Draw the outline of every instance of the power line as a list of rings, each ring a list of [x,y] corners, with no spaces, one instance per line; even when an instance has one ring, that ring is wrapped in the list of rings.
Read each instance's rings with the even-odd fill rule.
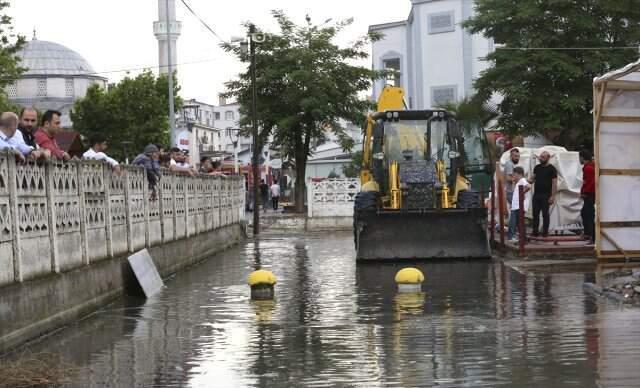
[[[219,36],[199,15],[187,4],[186,0],[181,0],[182,3],[193,16],[197,18],[204,27],[209,31],[218,39],[223,43],[227,42]]]
[[[524,51],[538,51],[547,50],[570,51],[578,51],[601,50],[625,50],[630,49],[639,50],[640,48],[639,46],[628,46],[606,47],[501,47],[497,46],[495,50],[501,50]]]
[[[144,66],[128,68],[112,70],[97,72],[88,72],[72,74],[60,74],[68,77],[98,76],[101,75],[134,71],[150,70],[152,68],[164,68],[169,66],[167,65],[150,65],[148,66]],[[173,64],[173,66],[180,66],[196,64],[205,63],[215,62],[220,60],[219,58],[211,59],[207,59],[184,62],[176,64]],[[9,78],[5,77],[0,79],[9,81],[21,79],[25,77],[21,77]]]

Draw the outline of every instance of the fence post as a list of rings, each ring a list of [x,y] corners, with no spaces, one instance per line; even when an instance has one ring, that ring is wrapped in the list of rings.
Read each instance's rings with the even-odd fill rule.
[[[185,211],[185,238],[191,237],[189,235],[189,222],[190,218],[189,209],[189,181],[191,178],[187,176],[183,177],[180,177],[182,178],[184,183],[183,188],[184,195]]]
[[[77,186],[79,197],[79,211],[80,225],[81,247],[82,254],[83,260],[83,264],[88,265],[90,264],[89,256],[88,241],[88,237],[86,221],[86,200],[85,193],[83,172],[84,172],[83,166],[81,161],[75,161],[77,178],[78,183]]]
[[[143,169],[142,199],[143,205],[143,209],[145,232],[145,247],[148,248],[151,246],[150,241],[150,207],[151,195],[150,195],[146,169]],[[158,181],[157,179],[155,188],[159,193],[161,183],[159,179]],[[160,197],[157,195],[156,200]]]
[[[113,229],[111,209],[111,189],[113,170],[109,168],[103,168],[103,177],[105,197],[105,215],[106,237],[107,254],[109,258],[114,258],[114,253],[112,240],[113,238]]]
[[[48,218],[49,238],[51,249],[51,271],[54,273],[59,273],[60,271],[59,265],[57,235],[56,213],[56,209],[54,183],[54,175],[53,171],[55,167],[55,161],[53,162],[47,162],[45,166],[45,180],[46,198],[48,213]]]
[[[307,202],[308,218],[313,218],[313,208],[314,188],[314,182],[310,179],[308,180],[307,189]]]
[[[8,180],[7,185],[9,193],[9,212],[11,215],[10,222],[13,237],[12,242],[14,277],[14,281],[23,282],[21,246],[20,233],[20,224],[18,200],[17,187],[17,167],[15,158],[11,153],[6,153],[7,157],[8,171]]]
[[[524,219],[525,215],[525,211],[524,206],[525,200],[524,186],[519,186],[518,189],[519,200],[518,221],[519,243],[519,253],[520,257],[524,257],[526,252],[525,253],[526,235],[525,221]]]
[[[503,181],[499,178],[497,186],[498,196],[499,215],[500,237],[500,243],[503,248],[505,247],[505,234],[504,230],[505,212],[505,195]]]
[[[123,185],[125,202],[126,227],[127,237],[127,246],[128,252],[133,252],[133,245],[132,232],[133,230],[132,223],[130,189],[130,177],[129,170],[125,168],[124,171]],[[145,176],[145,185],[146,183],[146,174]]]
[[[490,207],[490,240],[492,244],[495,242],[495,230],[496,226],[495,217],[496,190],[496,185],[495,178],[492,178],[491,200]]]

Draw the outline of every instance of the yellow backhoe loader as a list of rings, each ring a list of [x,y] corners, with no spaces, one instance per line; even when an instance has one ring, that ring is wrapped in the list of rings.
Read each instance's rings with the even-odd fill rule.
[[[361,192],[356,196],[354,214],[354,233],[358,260],[426,259],[439,258],[487,258],[491,256],[486,227],[487,213],[480,191],[472,189],[471,176],[485,182],[490,170],[490,162],[484,157],[472,161],[465,149],[465,145],[482,143],[484,131],[469,132],[462,129],[453,114],[443,109],[404,110],[404,92],[401,88],[386,86],[378,100],[378,112],[368,115],[363,141],[363,163],[361,169]],[[484,161],[480,166],[476,160]]]

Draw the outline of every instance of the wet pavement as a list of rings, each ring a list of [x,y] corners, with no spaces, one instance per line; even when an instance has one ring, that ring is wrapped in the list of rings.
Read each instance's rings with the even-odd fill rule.
[[[398,294],[393,279],[400,266],[379,264],[355,265],[351,233],[264,238],[247,242],[167,280],[165,290],[146,302],[127,297],[34,346],[29,351],[60,354],[79,369],[69,386],[86,387],[144,387],[159,386],[228,387],[255,386],[339,386],[546,387],[640,387],[640,310],[586,295],[581,288],[584,281],[593,281],[593,273],[523,274],[491,261],[428,262],[416,264],[426,275],[423,294]],[[259,265],[274,272],[278,278],[275,302],[251,302],[245,281],[248,274]]]

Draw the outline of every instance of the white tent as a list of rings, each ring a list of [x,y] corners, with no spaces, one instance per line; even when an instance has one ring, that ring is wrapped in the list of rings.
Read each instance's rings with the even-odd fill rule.
[[[556,146],[547,146],[535,149],[518,147],[520,153],[520,161],[518,165],[524,168],[526,178],[531,177],[534,168],[538,163],[537,157],[546,150],[551,156],[550,163],[558,170],[558,178],[556,200],[556,204],[550,209],[550,231],[558,231],[582,229],[582,222],[580,214],[583,202],[580,195],[582,184],[582,167],[579,160],[579,154],[576,152],[569,152],[565,148]],[[504,166],[510,157],[510,150],[501,155],[500,164],[503,171]],[[531,209],[527,209],[529,217],[531,216]]]
[[[640,60],[623,68],[609,73],[594,80],[594,128],[597,192],[596,250],[599,259],[640,258]]]

